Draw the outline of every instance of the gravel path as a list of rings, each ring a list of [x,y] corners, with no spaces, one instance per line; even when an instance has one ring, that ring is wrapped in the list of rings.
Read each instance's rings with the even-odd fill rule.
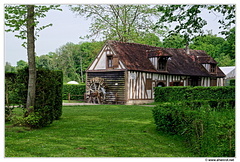
[[[66,106],[71,106],[84,105],[97,105],[99,104],[87,103],[64,103],[61,105]]]
[[[64,103],[61,105],[66,106],[72,106],[85,105],[98,105],[100,104],[86,103]],[[138,105],[140,106],[153,107],[157,105],[155,105]]]

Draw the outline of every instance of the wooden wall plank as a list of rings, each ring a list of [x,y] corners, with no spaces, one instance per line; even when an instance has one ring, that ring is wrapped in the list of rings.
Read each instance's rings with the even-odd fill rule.
[[[113,94],[117,94],[117,100],[120,101],[126,101],[125,98],[125,78],[124,71],[119,71],[115,72],[88,72],[87,75],[87,82],[89,82],[92,78],[97,77],[103,78],[105,83],[106,83],[107,87],[106,91],[108,92],[112,92]]]

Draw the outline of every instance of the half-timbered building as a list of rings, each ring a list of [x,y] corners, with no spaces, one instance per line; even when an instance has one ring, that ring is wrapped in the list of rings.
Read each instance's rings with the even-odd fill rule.
[[[88,102],[100,93],[103,93],[103,97],[104,102],[113,101],[125,104],[137,104],[151,102],[154,100],[154,87],[177,86],[223,86],[224,82],[223,79],[225,76],[224,74],[217,65],[217,62],[203,51],[199,50],[190,50],[188,55],[184,49],[163,48],[134,43],[129,43],[114,41],[108,41],[104,46],[87,70],[87,88]],[[102,102],[99,99],[98,102]]]

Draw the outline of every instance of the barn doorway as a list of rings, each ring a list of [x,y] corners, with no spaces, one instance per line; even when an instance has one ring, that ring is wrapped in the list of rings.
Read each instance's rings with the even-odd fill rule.
[[[189,86],[200,86],[201,84],[201,79],[202,78],[198,77],[191,76],[188,81],[189,82]]]

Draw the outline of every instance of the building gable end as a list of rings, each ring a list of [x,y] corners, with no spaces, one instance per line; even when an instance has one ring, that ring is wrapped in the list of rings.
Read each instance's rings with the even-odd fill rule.
[[[120,70],[121,69],[126,69],[123,63],[122,62],[110,47],[106,44],[99,53],[93,62],[88,69],[89,70],[105,70],[112,69],[110,70],[116,69]]]

